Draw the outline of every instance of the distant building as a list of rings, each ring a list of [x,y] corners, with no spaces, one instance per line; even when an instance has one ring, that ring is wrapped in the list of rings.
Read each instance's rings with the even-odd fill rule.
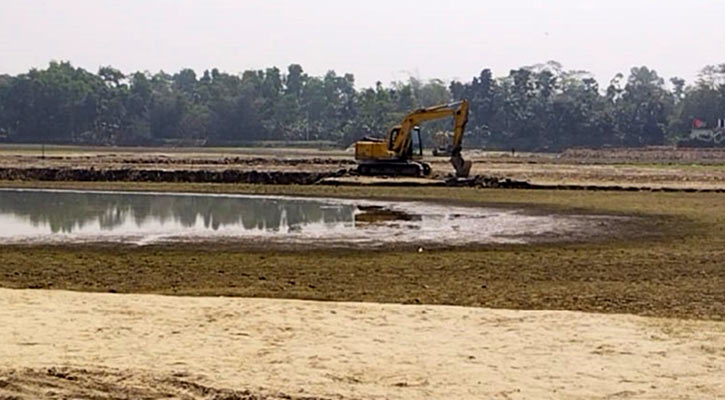
[[[688,138],[678,142],[678,146],[683,147],[725,147],[725,119],[718,119],[716,127],[711,128],[703,121],[697,118],[693,120],[692,128]]]

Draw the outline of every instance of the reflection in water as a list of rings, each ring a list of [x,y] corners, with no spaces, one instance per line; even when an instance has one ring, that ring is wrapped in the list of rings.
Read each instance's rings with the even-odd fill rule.
[[[110,231],[127,229],[130,224],[136,227],[149,225],[182,228],[202,228],[215,231],[225,227],[242,227],[247,230],[277,231],[297,228],[301,225],[314,223],[331,224],[352,223],[355,209],[352,205],[328,203],[309,199],[292,199],[246,196],[179,195],[126,193],[43,191],[0,191],[0,222],[11,219],[28,221],[35,228],[47,227],[51,233],[71,233],[91,229]]]
[[[72,241],[118,241],[142,244],[215,238],[227,238],[315,244],[326,246],[336,243],[361,244],[409,243],[421,246],[426,243],[462,244],[467,243],[521,243],[537,237],[546,240],[569,237],[582,231],[597,234],[593,224],[602,225],[602,219],[588,216],[525,215],[513,210],[486,208],[472,208],[416,202],[386,202],[237,195],[222,195],[24,190],[0,190],[0,243]]]
[[[359,213],[354,216],[355,223],[359,226],[363,226],[366,224],[384,224],[396,221],[422,221],[422,215],[411,214],[401,210],[396,210],[376,205],[367,205],[365,206],[358,206]]]

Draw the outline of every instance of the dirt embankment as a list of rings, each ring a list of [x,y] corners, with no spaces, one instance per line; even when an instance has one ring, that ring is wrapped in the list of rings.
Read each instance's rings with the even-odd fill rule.
[[[129,168],[119,169],[86,169],[55,167],[48,168],[0,168],[0,180],[50,181],[113,182],[118,181],[141,182],[178,182],[201,183],[241,183],[264,184],[314,184],[325,178],[336,177],[344,175],[348,172],[344,170],[333,172],[274,171],[240,170],[231,169],[218,171],[212,170],[172,170],[150,169],[133,169]]]
[[[318,165],[338,166],[345,165],[356,165],[355,161],[351,159],[327,158],[316,157],[312,158],[279,158],[257,157],[234,157],[212,158],[189,158],[157,157],[155,158],[123,158],[116,161],[126,164],[185,165],[245,165],[249,166],[266,165],[279,165],[297,167],[295,166]]]
[[[45,168],[109,169],[144,169],[167,170],[181,169],[186,170],[211,170],[218,171],[228,169],[268,171],[295,171],[328,172],[349,168],[355,165],[354,159],[346,154],[342,155],[322,156],[314,154],[305,154],[290,156],[280,151],[279,154],[262,154],[228,155],[221,153],[206,154],[193,152],[167,153],[105,153],[97,154],[81,152],[59,155],[55,154],[44,156],[24,154],[7,154],[0,151],[0,167]]]

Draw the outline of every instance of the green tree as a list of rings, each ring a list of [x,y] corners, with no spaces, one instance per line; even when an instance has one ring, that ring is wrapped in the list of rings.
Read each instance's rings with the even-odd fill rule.
[[[664,87],[664,80],[654,71],[644,66],[632,68],[631,72],[620,98],[614,103],[618,129],[621,134],[620,140],[625,146],[661,145],[665,143],[665,131],[668,124],[668,115],[672,111],[674,103],[673,97]]]

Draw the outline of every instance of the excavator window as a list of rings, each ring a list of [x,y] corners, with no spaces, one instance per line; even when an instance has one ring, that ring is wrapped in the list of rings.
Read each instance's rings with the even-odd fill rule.
[[[393,151],[394,144],[398,135],[400,131],[400,129],[398,128],[394,128],[389,136],[388,149],[388,150]]]
[[[423,147],[421,138],[420,133],[420,128],[416,126],[411,133],[411,155],[418,155],[422,156],[423,152]]]

